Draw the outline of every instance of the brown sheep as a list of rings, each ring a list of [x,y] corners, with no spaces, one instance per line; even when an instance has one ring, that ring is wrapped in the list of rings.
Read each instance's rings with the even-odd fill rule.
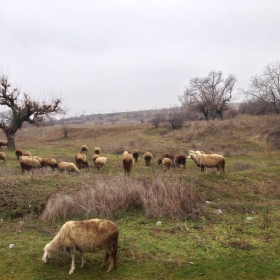
[[[7,140],[0,140],[0,148],[2,148],[2,146],[7,146],[8,142]]]
[[[95,147],[94,150],[94,154],[96,154],[100,155],[101,153],[101,149],[99,147]]]
[[[3,160],[3,162],[6,162],[7,158],[5,153],[4,152],[0,152],[0,160]]]
[[[79,169],[85,167],[89,168],[89,165],[87,161],[86,156],[84,153],[79,153],[77,154],[76,154],[75,158],[76,164]]]
[[[118,240],[119,232],[115,223],[111,221],[103,219],[88,219],[90,220],[78,221],[69,221],[64,224],[53,240],[44,247],[44,253],[42,259],[45,264],[55,255],[60,252],[70,253],[72,259],[69,274],[73,274],[75,270],[75,256],[77,251],[80,251],[82,262],[81,267],[83,267],[85,263],[84,252],[95,252],[104,249],[106,253],[104,260],[100,268],[104,268],[110,256],[110,264],[107,272],[110,272],[113,268],[117,269],[117,261],[116,261],[118,246]]]
[[[147,152],[143,155],[144,161],[145,159],[146,166],[150,166],[151,161],[153,158],[153,157],[152,153],[148,152]]]
[[[17,149],[16,148],[15,153],[18,160],[23,154],[23,153],[22,149]]]
[[[123,154],[123,167],[125,171],[125,175],[128,175],[129,176],[133,166],[134,166],[134,161],[133,156],[126,151]]]
[[[165,157],[162,161],[162,167],[165,169],[169,170],[172,165],[172,160],[171,159],[166,157],[166,159]]]
[[[164,154],[160,156],[159,155],[158,161],[158,165],[161,165],[162,164],[162,160],[165,158],[170,158],[172,162],[172,166],[174,163],[174,155],[166,153],[167,154]]]
[[[22,170],[22,174],[25,170],[28,171],[32,169],[41,168],[41,166],[38,160],[33,157],[27,156],[22,156],[20,159],[20,165]]]
[[[225,159],[222,155],[216,154],[204,154],[199,151],[196,151],[195,153],[197,157],[199,164],[204,166],[204,173],[207,174],[207,172],[206,168],[217,168],[217,176],[219,173],[221,169],[225,174]]]
[[[104,165],[108,163],[108,161],[107,157],[98,157],[95,162],[95,165],[98,171],[101,167],[104,171]]]
[[[97,158],[100,157],[98,154],[94,154],[92,157],[92,160],[96,168],[96,164],[95,163]]]
[[[87,145],[83,145],[82,144],[80,153],[87,153],[88,151],[88,146]]]
[[[137,150],[133,150],[132,155],[136,163],[138,161],[139,153],[139,151]]]
[[[54,171],[55,168],[58,168],[58,164],[56,160],[53,158],[42,158],[41,165],[43,167],[45,167],[50,166],[53,171]]]
[[[179,155],[175,157],[175,166],[180,168],[180,165],[183,165],[184,170],[186,167],[186,156],[184,155]]]
[[[58,165],[58,170],[61,172],[68,171],[68,173],[79,173],[79,169],[73,164],[75,163],[69,162],[60,162]]]

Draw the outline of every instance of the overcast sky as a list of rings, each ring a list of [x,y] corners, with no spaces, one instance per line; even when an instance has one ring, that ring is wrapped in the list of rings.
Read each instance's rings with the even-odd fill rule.
[[[170,0],[78,0],[74,1],[66,0],[0,0],[0,71],[9,76],[12,83],[37,99],[46,99],[50,96],[62,97],[68,109],[68,116],[78,116],[82,114],[104,113],[165,108],[180,104],[177,97],[182,95],[191,78],[207,76],[211,70],[224,72],[224,77],[234,73],[238,82],[237,87],[247,88],[251,77],[262,72],[267,65],[280,60],[280,0],[186,0],[182,1]]]

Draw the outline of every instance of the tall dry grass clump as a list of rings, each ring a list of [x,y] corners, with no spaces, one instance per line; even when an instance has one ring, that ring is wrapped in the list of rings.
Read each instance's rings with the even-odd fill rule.
[[[200,219],[204,214],[203,200],[199,191],[191,185],[186,184],[182,184],[178,176],[166,175],[164,174],[153,179],[142,178],[132,179],[128,179],[122,176],[110,176],[93,181],[86,177],[80,190],[70,193],[60,193],[50,198],[42,215],[43,220],[48,221],[52,221],[60,219],[69,219],[75,217],[98,217],[115,218],[127,211],[131,211],[137,209],[142,209],[148,218],[157,218],[168,217],[174,219]]]

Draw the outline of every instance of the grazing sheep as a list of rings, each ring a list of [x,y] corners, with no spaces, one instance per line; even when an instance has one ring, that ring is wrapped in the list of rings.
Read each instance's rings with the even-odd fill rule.
[[[110,256],[110,264],[107,272],[110,272],[113,268],[117,269],[117,261],[116,261],[118,246],[118,240],[119,232],[115,223],[111,221],[103,219],[88,219],[90,220],[78,221],[69,221],[64,224],[53,240],[44,247],[44,253],[42,259],[45,264],[56,254],[60,252],[65,252],[70,253],[72,259],[69,274],[73,274],[75,269],[75,256],[77,251],[80,251],[82,262],[81,267],[83,267],[85,263],[84,252],[95,252],[104,249],[106,253],[104,260],[100,268],[104,268]]]
[[[204,173],[207,174],[207,172],[206,168],[217,168],[217,176],[220,172],[221,169],[225,174],[225,159],[222,155],[216,154],[204,154],[199,151],[196,151],[195,153],[197,157],[199,164],[204,166]]]
[[[88,146],[87,145],[83,145],[82,144],[80,153],[87,153],[88,151]]]
[[[0,140],[0,148],[2,148],[2,146],[7,146],[8,142],[7,140]]]
[[[175,157],[175,166],[180,168],[180,165],[183,165],[184,170],[186,167],[186,156],[184,155],[179,155]]]
[[[34,157],[26,156],[22,156],[20,159],[20,165],[22,170],[22,174],[26,169],[28,171],[32,169],[41,168],[41,166],[38,160]]]
[[[86,156],[84,153],[79,153],[77,154],[76,154],[75,158],[76,164],[79,169],[85,167],[89,168],[89,165],[87,161]]]
[[[132,155],[136,163],[138,161],[139,153],[139,151],[137,150],[133,150]]]
[[[98,154],[94,154],[92,157],[92,160],[96,168],[96,164],[95,163],[97,158],[100,157]]]
[[[57,159],[51,158],[42,158],[41,162],[41,166],[44,167],[50,166],[53,171],[54,171],[55,168],[58,168],[58,164],[56,160]]]
[[[165,169],[169,170],[172,165],[172,160],[171,159],[166,157],[166,159],[165,157],[162,161],[162,167]]]
[[[201,172],[204,173],[205,167],[199,163],[197,156],[195,153],[195,151],[191,150],[190,150],[188,154],[188,158],[191,158],[192,160],[195,164],[196,165],[201,168]],[[204,154],[203,150],[202,152],[201,150],[200,152]]]
[[[61,172],[68,171],[68,173],[79,173],[79,169],[73,164],[75,163],[69,162],[60,162],[58,165],[58,170]]]
[[[23,156],[32,156],[31,152],[29,151],[23,151],[22,157]]]
[[[101,154],[101,149],[99,147],[95,147],[94,150],[94,154]]]
[[[150,166],[151,161],[153,158],[153,157],[152,153],[148,152],[147,152],[143,155],[144,161],[145,159],[146,166]]]
[[[16,148],[15,153],[18,160],[23,154],[23,153],[22,149],[17,149]]]
[[[134,160],[133,156],[126,151],[123,154],[123,167],[125,171],[125,175],[130,175],[130,172],[132,168],[134,165]]]
[[[170,154],[164,154],[160,156],[159,155],[158,161],[158,165],[161,165],[164,158],[170,158],[172,162],[172,165],[174,165],[174,155]]]
[[[108,163],[108,161],[107,157],[102,157],[98,156],[100,157],[96,158],[95,163],[95,165],[98,171],[102,166],[103,171],[104,169],[104,165]]]
[[[4,152],[0,152],[0,160],[3,160],[3,162],[6,162],[7,158],[5,153]]]

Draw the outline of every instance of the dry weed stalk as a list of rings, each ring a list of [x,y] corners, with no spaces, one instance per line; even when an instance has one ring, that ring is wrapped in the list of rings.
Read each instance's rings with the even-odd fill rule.
[[[199,219],[203,213],[202,199],[199,191],[190,185],[183,185],[178,177],[169,174],[164,176],[164,174],[153,179],[142,178],[134,179],[128,179],[122,176],[109,176],[105,178],[100,178],[93,181],[89,177],[85,177],[80,190],[70,193],[61,193],[49,199],[42,217],[45,220],[49,221],[56,220],[61,218],[66,219],[73,218],[74,216],[101,217],[113,218],[125,211],[133,210],[143,208],[148,218],[161,218],[165,216],[173,219],[186,218]]]

